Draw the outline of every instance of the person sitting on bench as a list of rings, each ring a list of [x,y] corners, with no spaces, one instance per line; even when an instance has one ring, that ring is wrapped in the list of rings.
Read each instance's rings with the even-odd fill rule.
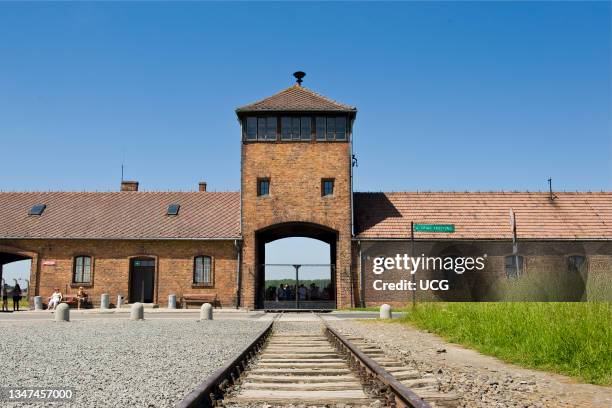
[[[77,294],[77,309],[80,309],[81,305],[85,303],[87,301],[88,295],[85,291],[83,287],[81,287],[83,286],[79,287]]]
[[[49,299],[48,308],[47,310],[55,310],[56,306],[61,302],[63,297],[61,293],[59,288],[55,288],[53,293]]]

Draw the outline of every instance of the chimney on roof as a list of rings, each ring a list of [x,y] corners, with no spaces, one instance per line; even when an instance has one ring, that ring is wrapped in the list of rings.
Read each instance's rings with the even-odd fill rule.
[[[123,180],[121,183],[121,190],[119,190],[123,192],[128,191],[138,191],[139,182],[137,181],[131,181]]]
[[[207,190],[207,183],[203,181],[199,182],[199,191],[202,192],[206,192]]]

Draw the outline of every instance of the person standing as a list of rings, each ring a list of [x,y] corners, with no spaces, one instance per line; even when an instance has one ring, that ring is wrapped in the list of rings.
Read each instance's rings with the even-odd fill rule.
[[[8,286],[5,282],[5,284],[3,284],[1,289],[2,295],[2,300],[3,304],[2,311],[5,312],[5,311],[8,312]]]
[[[22,297],[22,291],[19,284],[16,282],[12,293],[13,307],[13,311],[19,311],[19,303]]]

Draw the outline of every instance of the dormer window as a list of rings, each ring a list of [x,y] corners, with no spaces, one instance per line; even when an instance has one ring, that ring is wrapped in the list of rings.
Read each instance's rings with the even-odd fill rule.
[[[170,204],[167,209],[167,215],[172,216],[177,216],[179,213],[180,208],[180,204]]]
[[[32,206],[30,210],[28,211],[28,215],[41,216],[46,208],[46,205],[44,204],[37,204],[33,206]]]

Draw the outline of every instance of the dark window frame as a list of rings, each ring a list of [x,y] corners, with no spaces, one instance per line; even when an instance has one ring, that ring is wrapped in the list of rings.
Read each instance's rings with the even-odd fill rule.
[[[181,205],[178,203],[171,203],[173,204],[169,204],[167,210],[166,215],[169,216],[178,216],[180,211]]]
[[[322,179],[321,180],[321,196],[324,197],[330,197],[334,195],[335,185],[335,179],[333,178],[324,178]],[[327,186],[330,182],[331,184],[331,192],[327,192]]]
[[[245,140],[250,141],[257,141],[257,129],[258,131],[257,123],[257,117],[255,116],[249,116],[245,118],[244,122],[245,136]],[[253,135],[253,131],[254,129],[254,133]]]
[[[300,116],[300,140],[303,141],[312,141],[313,139],[313,125],[312,127],[313,117],[311,116]],[[304,125],[307,124],[307,126]]]
[[[88,255],[84,255],[76,255],[73,257],[72,280],[71,284],[81,286],[93,286],[93,272],[94,260],[92,256]],[[86,263],[85,261],[87,258],[89,261],[89,280],[84,280]],[[78,259],[82,259],[80,270],[78,270],[79,266]],[[78,274],[80,274],[80,279],[77,279]]]
[[[30,209],[28,212],[28,215],[33,216],[42,216],[47,206],[45,205],[47,204],[34,204]]]
[[[274,115],[251,115],[243,117],[243,141],[248,142],[342,142],[347,142],[350,138],[351,119],[349,115],[333,114],[299,113],[287,113]]]
[[[193,260],[193,266],[192,287],[214,287],[214,266],[213,257],[209,255],[196,255]],[[198,261],[201,260],[202,264],[202,271],[201,282],[196,279],[198,271]],[[209,280],[204,280],[206,272],[205,271],[205,260],[208,260],[208,273]]]
[[[326,141],[327,124],[327,120],[326,116],[316,116],[315,119],[315,139],[318,141]]]
[[[260,197],[265,197],[270,196],[270,191],[271,183],[270,178],[258,178],[257,181],[257,196]],[[265,193],[262,188],[265,182],[266,183],[267,183],[266,189]]]
[[[277,141],[279,137],[279,116],[261,115],[251,115],[245,117],[243,121],[243,137],[245,141],[252,142],[270,142]]]

